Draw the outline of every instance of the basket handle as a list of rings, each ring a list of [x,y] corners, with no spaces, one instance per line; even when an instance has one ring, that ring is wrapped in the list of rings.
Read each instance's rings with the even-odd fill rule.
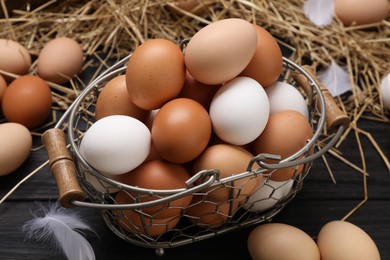
[[[116,210],[137,209],[141,209],[160,205],[168,203],[180,198],[187,196],[192,195],[197,192],[200,192],[206,188],[210,187],[214,184],[219,180],[219,171],[214,169],[204,170],[199,172],[186,181],[187,187],[180,190],[172,194],[153,200],[142,202],[138,202],[130,204],[99,204],[92,202],[87,202],[76,200],[72,203],[77,206],[105,210]],[[152,190],[147,190],[142,188],[136,187],[130,187],[132,191],[136,190],[148,192],[151,196],[153,194]],[[198,180],[202,180],[202,184],[191,186]],[[123,190],[128,188],[126,186],[122,186]],[[156,191],[164,191],[162,190],[153,190]],[[174,190],[170,190],[169,193],[172,191]]]
[[[325,100],[326,108],[326,120],[329,130],[334,131],[340,126],[343,126],[345,131],[349,126],[350,122],[350,118],[343,112],[335,102],[333,97],[329,91],[317,78],[314,71],[311,67],[307,65],[302,65],[303,69],[308,73],[317,84],[323,94]],[[297,72],[293,75],[296,82],[299,83],[306,93],[311,93],[311,87],[310,83],[306,77],[301,73]]]
[[[64,133],[61,129],[57,128],[53,128],[44,132],[42,136],[42,142],[45,147],[49,157],[49,165],[53,176],[57,184],[58,189],[59,193],[59,197],[60,203],[63,207],[68,208],[74,207],[73,201],[78,200],[84,200],[85,195],[78,183],[76,169],[73,161],[70,155],[66,146],[65,137]]]

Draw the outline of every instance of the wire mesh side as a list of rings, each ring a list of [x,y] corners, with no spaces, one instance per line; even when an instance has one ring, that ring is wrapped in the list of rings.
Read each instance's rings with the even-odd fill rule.
[[[308,94],[296,83],[292,75],[296,71],[304,73],[300,67],[284,58],[284,68],[279,80],[295,86],[306,100],[309,113],[309,122],[313,130],[313,139],[309,140],[306,146],[289,157],[282,160],[274,160],[275,169],[261,168],[238,174],[247,180],[240,186],[232,185],[238,179],[220,179],[215,181],[207,191],[198,191],[190,194],[186,193],[186,196],[192,196],[192,202],[189,206],[181,207],[174,205],[171,200],[161,204],[160,210],[152,214],[143,208],[127,207],[118,203],[118,193],[124,194],[129,205],[152,199],[164,199],[164,193],[154,192],[145,193],[111,179],[93,169],[80,155],[78,148],[84,134],[95,121],[94,114],[96,100],[101,90],[110,79],[125,72],[125,60],[102,75],[89,86],[76,101],[69,115],[69,126],[71,130],[69,136],[75,163],[77,167],[79,180],[90,201],[89,203],[79,202],[75,205],[95,207],[100,210],[107,225],[116,235],[133,244],[145,247],[156,248],[165,248],[174,247],[221,235],[231,231],[267,221],[280,212],[295,196],[302,187],[305,179],[313,163],[312,159],[302,164],[301,160],[308,158],[317,152],[315,144],[324,134],[325,115],[323,99],[319,88],[313,83]],[[253,201],[249,201],[249,195],[245,199],[239,198],[240,193],[248,183],[257,178],[262,175],[265,181],[251,193],[260,192],[267,194],[263,198]],[[280,166],[292,168],[294,176],[283,185],[275,186],[270,177]],[[210,199],[208,195],[218,189],[229,189],[232,195],[225,201],[216,202]],[[179,213],[167,219],[158,218],[158,214],[165,210],[175,209]],[[196,214],[196,208],[201,206],[211,208],[201,214]],[[254,158],[252,163],[262,164],[263,157],[259,156]],[[265,204],[262,210],[253,210],[257,204]],[[216,218],[212,223],[206,220]]]

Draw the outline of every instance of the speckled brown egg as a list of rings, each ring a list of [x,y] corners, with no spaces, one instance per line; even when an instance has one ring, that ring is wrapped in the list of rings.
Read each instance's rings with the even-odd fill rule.
[[[37,76],[31,75],[25,75],[14,80],[7,88],[3,96],[2,103],[2,110],[5,117],[8,121],[22,124],[30,129],[40,126],[48,117],[51,111],[52,99],[50,87],[44,80]]]
[[[126,82],[126,75],[121,75],[112,79],[104,86],[99,95],[96,103],[95,114],[96,121],[104,117],[111,115],[125,115],[133,117],[143,122],[145,122],[149,115],[150,111],[142,109],[135,105],[130,98],[127,91]]]
[[[175,43],[165,39],[153,39],[145,42],[136,48],[128,62],[126,72],[126,81],[128,92],[132,101],[138,106],[146,110],[151,110],[159,108],[165,103],[174,98],[179,94],[183,86],[186,71],[183,54],[181,50]]]

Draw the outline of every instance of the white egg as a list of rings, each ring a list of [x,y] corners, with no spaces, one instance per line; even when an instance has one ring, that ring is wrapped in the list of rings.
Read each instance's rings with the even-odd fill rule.
[[[294,182],[293,180],[283,181],[277,182],[279,181],[274,181],[269,179],[261,186],[249,197],[247,201],[243,206],[246,210],[260,212],[272,208],[278,201],[289,193],[292,187]]]
[[[221,87],[214,96],[210,106],[209,112],[212,123],[213,129],[217,136],[222,140],[228,143],[236,145],[243,145],[249,143],[257,138],[263,131],[267,123],[269,116],[269,102],[264,88],[254,79],[247,77],[237,77]]]
[[[381,82],[380,89],[381,94],[384,106],[389,110],[390,110],[390,72],[388,75],[383,78]]]
[[[149,129],[140,121],[132,117],[120,115],[113,115],[101,119],[94,123],[86,132],[80,144],[80,152],[84,159],[94,168],[101,173],[115,175],[122,174],[131,171],[142,163],[147,157],[150,151],[151,143],[151,135]]]
[[[305,100],[301,93],[293,86],[288,83],[279,81],[269,86],[265,90],[269,99],[270,107],[270,114],[274,114],[283,110],[295,110],[299,112],[308,118],[308,108]]]

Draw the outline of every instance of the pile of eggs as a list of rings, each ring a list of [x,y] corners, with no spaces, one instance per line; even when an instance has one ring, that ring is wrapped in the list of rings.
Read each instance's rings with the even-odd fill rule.
[[[255,155],[261,153],[271,153],[286,158],[304,147],[314,133],[309,122],[306,101],[299,91],[288,83],[279,81],[283,67],[281,50],[274,38],[263,28],[238,18],[230,18],[211,23],[200,30],[190,39],[183,52],[175,43],[165,39],[150,39],[136,48],[128,61],[125,75],[115,76],[103,86],[95,104],[95,121],[85,133],[79,145],[79,152],[88,164],[107,177],[131,186],[152,190],[165,190],[188,188],[201,183],[187,184],[187,180],[202,170],[217,169],[221,179],[247,171],[248,165]],[[251,211],[261,211],[273,206],[279,198],[287,194],[292,186],[292,176],[302,171],[302,166],[276,170],[264,186],[266,178],[261,175],[239,179],[228,187],[210,187],[202,191],[204,195],[189,195],[173,201],[166,205],[143,208],[142,212],[134,210],[117,211],[119,222],[125,230],[156,235],[174,227],[184,214],[190,222],[207,227],[218,227],[226,222],[230,213],[242,206]],[[100,192],[116,192],[115,199],[117,204],[128,204],[156,200],[158,196],[136,194],[119,190],[114,187],[106,188],[90,174],[86,173],[86,178]],[[233,192],[234,202],[230,200]]]
[[[49,119],[52,109],[52,91],[48,82],[56,84],[64,84],[81,70],[84,59],[83,51],[80,45],[73,39],[66,37],[58,37],[47,42],[40,52],[37,58],[36,72],[32,70],[32,57],[26,48],[19,43],[15,41],[7,39],[0,39],[0,69],[6,73],[0,75],[0,112],[4,117],[6,122],[0,125],[0,137],[2,140],[0,150],[0,176],[7,175],[17,170],[29,156],[32,145],[32,138],[30,131],[36,129],[44,124]]]
[[[251,231],[248,237],[247,243],[249,254],[253,260],[270,259],[287,260],[313,260],[362,259],[381,260],[380,253],[375,243],[369,235],[361,228],[350,222],[337,220],[333,220],[322,226],[315,240],[302,230],[296,227],[287,224],[279,223],[268,223],[258,226]]]

